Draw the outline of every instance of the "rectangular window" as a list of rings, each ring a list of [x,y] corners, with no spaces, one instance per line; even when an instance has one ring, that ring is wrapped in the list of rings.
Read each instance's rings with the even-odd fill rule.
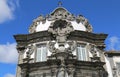
[[[45,46],[40,46],[37,48],[36,55],[36,62],[45,61],[47,60],[47,47]]]
[[[78,45],[77,48],[77,54],[78,60],[87,61],[87,54],[85,45]]]

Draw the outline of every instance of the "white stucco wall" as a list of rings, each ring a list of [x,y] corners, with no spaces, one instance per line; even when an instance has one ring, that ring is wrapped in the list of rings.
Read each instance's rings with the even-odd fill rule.
[[[41,21],[39,24],[36,28],[36,32],[48,30],[49,27],[52,21],[45,20],[47,21],[43,24]]]
[[[74,29],[75,30],[86,31],[86,30],[85,26],[81,23],[78,24],[76,21],[73,21],[71,22]]]
[[[49,27],[52,22],[53,22],[55,21],[50,21],[46,20],[46,22],[44,24],[41,22],[37,25],[36,30],[36,32],[43,31],[49,30],[48,29]],[[72,27],[73,25],[74,30],[86,31],[86,27],[81,23],[78,24],[76,21],[71,21]],[[68,22],[69,22],[69,21],[68,20]]]

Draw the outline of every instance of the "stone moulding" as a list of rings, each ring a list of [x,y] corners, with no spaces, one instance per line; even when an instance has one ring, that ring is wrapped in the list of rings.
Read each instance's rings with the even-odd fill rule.
[[[104,42],[108,35],[106,34],[98,34],[92,33],[81,31],[76,31],[76,30],[72,32],[68,35],[67,40],[70,40],[83,41],[90,43],[91,43],[101,46],[105,47],[105,46]],[[38,32],[31,34],[22,34],[14,35],[14,39],[15,38],[17,43],[19,44],[17,45],[23,45],[23,46],[28,44],[33,43],[45,41],[50,41],[55,39],[52,34],[47,31],[41,31],[43,32]]]

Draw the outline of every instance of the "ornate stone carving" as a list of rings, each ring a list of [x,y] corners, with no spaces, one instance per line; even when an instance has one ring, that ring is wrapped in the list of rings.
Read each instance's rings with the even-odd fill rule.
[[[69,68],[69,77],[74,77],[75,69],[76,68]]]
[[[31,33],[32,33],[36,32],[36,28],[40,23],[41,21],[43,25],[45,22],[46,24],[46,20],[50,21],[53,22],[51,21],[61,20],[72,21],[70,22],[75,21],[79,24],[80,23],[81,23],[86,27],[86,31],[88,32],[92,32],[92,27],[89,23],[87,19],[81,15],[76,16],[68,12],[65,8],[61,7],[58,7],[58,8],[54,10],[51,14],[46,15],[46,17],[44,17],[41,15],[32,22],[34,23],[30,26],[29,31]]]
[[[64,70],[64,68],[61,68],[58,73],[57,77],[69,77],[67,71]]]
[[[55,48],[55,43],[57,42],[52,42],[50,41],[47,45],[47,47],[52,54],[52,55],[56,54],[58,50]]]
[[[36,23],[38,22],[33,22],[33,24],[31,25],[29,29],[29,33],[32,33],[36,32],[36,28],[38,24]]]
[[[58,70],[57,77],[69,77],[68,74],[65,63],[64,57],[62,57],[61,60],[61,64],[59,69]]]
[[[28,54],[26,56],[27,58],[31,58],[31,54],[32,55],[35,50],[36,52],[36,48],[32,43],[29,47],[28,45],[28,50],[26,54]]]
[[[45,24],[46,20],[46,18],[41,15],[37,18],[38,19],[33,20],[33,22],[29,29],[29,33],[33,33],[37,31],[36,30],[37,25],[41,24],[39,23],[42,22],[42,24]]]
[[[85,19],[82,15],[78,15],[76,18],[76,22],[78,23],[82,22],[80,23],[83,23]]]
[[[55,34],[56,41],[59,43],[65,43],[67,38],[67,35],[74,30],[73,29],[73,28],[70,22],[66,22],[65,20],[59,20],[55,21],[54,23],[51,23],[53,24],[49,27],[48,32],[51,32],[54,36]]]
[[[71,41],[71,43],[68,43],[69,47],[67,48],[66,49],[67,52],[71,54],[72,54],[72,53],[76,48],[77,46],[76,41]]]
[[[93,45],[91,45],[91,49],[90,52],[92,53],[93,57],[97,57],[97,51],[95,46]]]
[[[47,19],[50,20],[62,19],[73,20],[71,21],[75,20],[75,19],[74,15],[68,12],[65,8],[60,7],[56,9],[49,15],[47,15]]]
[[[90,53],[91,52],[93,56],[92,58],[91,58],[93,62],[100,61],[100,57],[98,57],[98,53],[97,55],[98,50],[95,45],[91,45]]]
[[[34,22],[38,22],[39,24],[41,21],[43,25],[46,21],[46,18],[41,15],[36,19],[35,18]]]
[[[85,31],[89,32],[92,32],[92,27],[89,23],[87,19],[81,15],[79,15],[76,17],[76,21],[78,24],[81,23],[85,26],[87,30]]]
[[[69,33],[73,31],[73,27],[72,27],[71,23],[64,20],[58,20],[53,23],[51,25],[48,30],[48,32],[52,33],[54,38],[55,38],[55,40],[58,45],[58,49],[54,48],[56,47],[51,47],[49,46],[51,52],[51,48],[52,48],[52,52],[56,52],[54,53],[59,52],[65,52],[66,48],[65,50],[65,44],[67,43],[66,40],[67,42],[67,37]],[[73,45],[72,47],[69,47],[69,49],[73,49]],[[51,46],[54,46],[50,41],[49,45],[50,44],[52,44]],[[55,44],[55,43],[54,42],[54,44]]]

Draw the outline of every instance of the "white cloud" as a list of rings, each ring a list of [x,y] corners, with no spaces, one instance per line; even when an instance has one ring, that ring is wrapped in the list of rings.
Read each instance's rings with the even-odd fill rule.
[[[18,8],[19,4],[19,0],[0,0],[0,23],[2,23],[8,20],[14,19],[14,12],[17,6]]]
[[[4,76],[5,77],[15,77],[15,75],[11,74],[9,74],[9,73]]]
[[[115,36],[111,37],[109,39],[109,44],[108,45],[109,49],[114,50],[120,50],[120,38]]]
[[[16,44],[15,43],[9,44],[9,43],[5,45],[0,45],[0,62],[5,63],[17,63],[18,58],[18,54],[16,48]]]

